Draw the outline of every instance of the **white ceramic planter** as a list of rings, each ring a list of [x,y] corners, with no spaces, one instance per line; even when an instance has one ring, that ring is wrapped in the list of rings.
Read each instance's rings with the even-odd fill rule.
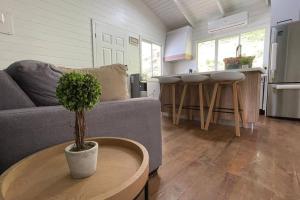
[[[242,65],[242,69],[246,69],[250,68],[249,65],[250,64],[245,64],[247,65]]]
[[[96,171],[97,166],[98,148],[98,143],[96,142],[90,141],[86,141],[86,143],[92,143],[96,145],[90,149],[78,152],[74,152],[69,150],[75,145],[73,144],[70,145],[65,148],[65,153],[67,161],[69,166],[70,172],[72,177],[77,179],[82,178],[88,177],[95,173]]]

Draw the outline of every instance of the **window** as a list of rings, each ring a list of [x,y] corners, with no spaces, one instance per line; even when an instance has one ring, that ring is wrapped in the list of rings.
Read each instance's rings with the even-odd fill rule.
[[[199,43],[198,46],[198,63],[199,71],[214,71],[215,69],[215,41],[206,41],[208,42]]]
[[[236,55],[236,48],[239,44],[239,37],[237,36],[233,36],[235,37],[231,37],[220,39],[218,42],[218,70],[223,70],[225,69],[225,65],[223,61],[224,58],[231,57],[235,57]]]
[[[261,29],[259,30],[258,30],[242,34],[241,35],[240,44],[241,42],[242,48],[242,55],[245,56],[255,56],[255,58],[253,62],[253,66],[256,67],[263,67],[264,48],[265,32],[266,32],[265,29]]]
[[[142,56],[141,61],[141,74],[142,80],[146,80],[151,78],[153,76],[159,76],[161,75],[162,59],[161,50],[161,46],[160,46],[156,44],[144,41],[142,41],[142,48],[141,52]]]
[[[155,76],[160,76],[161,74],[161,66],[162,62],[161,57],[161,46],[154,44],[152,44],[152,75]]]
[[[253,67],[263,67],[264,48],[264,44],[266,29],[261,29],[252,31],[229,37],[198,43],[198,70],[202,71],[225,70],[225,65],[223,59],[227,57],[236,57],[236,49],[239,44],[243,45],[242,46],[242,56],[255,56],[253,63]]]

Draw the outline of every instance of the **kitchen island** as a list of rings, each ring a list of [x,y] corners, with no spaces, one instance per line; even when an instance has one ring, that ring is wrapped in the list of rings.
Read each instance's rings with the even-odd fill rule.
[[[261,79],[261,75],[266,73],[263,68],[251,68],[247,69],[225,70],[228,71],[236,71],[244,73],[246,78],[240,82],[241,92],[244,102],[244,108],[241,109],[245,112],[245,123],[248,128],[253,127],[258,120],[259,116],[260,99]],[[199,119],[199,111],[198,88],[196,85],[190,87],[184,102],[183,107],[191,107],[194,109],[184,109],[182,113],[182,118],[194,119]],[[161,97],[162,112],[169,113],[171,116],[171,106],[163,106],[166,105],[171,105],[172,99],[170,86],[165,86],[163,91]],[[219,107],[224,108],[233,108],[232,103],[232,89],[228,87],[223,87]],[[217,121],[222,124],[227,124],[234,125],[234,118],[233,114],[229,113],[219,113]],[[211,96],[212,90],[212,82],[208,81],[204,86],[204,96],[206,101],[205,110],[207,110]],[[176,86],[176,93],[175,97],[176,101],[176,108],[178,108],[180,100],[183,87],[183,85],[180,81]],[[169,77],[179,77],[186,74],[178,74],[174,75],[158,76],[152,78]],[[219,71],[209,71],[211,72],[206,72],[192,73],[195,74],[210,75]]]

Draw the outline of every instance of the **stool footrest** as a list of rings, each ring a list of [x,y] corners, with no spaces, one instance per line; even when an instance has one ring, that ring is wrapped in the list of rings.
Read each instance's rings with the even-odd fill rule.
[[[220,111],[216,110],[212,112],[221,113],[228,113],[233,114],[235,112],[233,111]]]
[[[222,110],[235,110],[233,108],[229,108],[217,107],[216,109],[215,107],[213,111]],[[243,109],[239,109],[239,111],[243,111]]]
[[[183,106],[182,109],[191,110],[200,110],[200,106]],[[203,106],[203,108],[207,109],[209,107],[207,106]]]

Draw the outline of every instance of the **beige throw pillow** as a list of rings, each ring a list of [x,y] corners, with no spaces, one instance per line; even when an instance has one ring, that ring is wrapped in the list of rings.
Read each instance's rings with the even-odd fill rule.
[[[102,94],[100,100],[101,101],[123,100],[129,98],[127,79],[128,76],[126,70],[127,72],[127,67],[123,65],[119,64],[112,64],[114,65],[100,66],[102,67],[92,68],[77,68],[61,67],[57,67],[64,73],[65,73],[75,72],[87,74],[86,73],[93,75],[100,83],[102,87]]]

